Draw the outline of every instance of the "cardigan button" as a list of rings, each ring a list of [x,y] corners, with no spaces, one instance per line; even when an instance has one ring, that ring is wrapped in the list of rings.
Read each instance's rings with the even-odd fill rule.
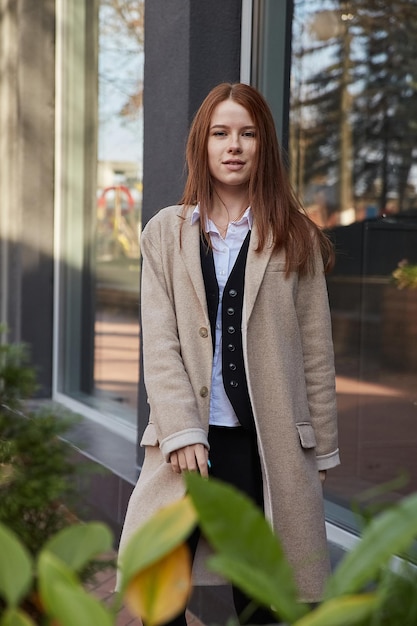
[[[236,349],[235,345],[231,343],[230,342],[227,346],[228,350],[232,352],[234,352]]]
[[[199,330],[199,335],[203,338],[207,338],[208,336],[208,332],[207,328],[203,327],[202,326]]]
[[[231,307],[227,308],[227,314],[230,316],[234,315],[235,311],[235,309]]]
[[[237,295],[237,290],[235,289],[230,289],[228,293],[229,293],[229,296],[234,297],[238,296]]]
[[[227,330],[229,334],[234,334],[235,332],[235,328],[233,326],[229,326]]]
[[[230,382],[230,386],[234,388],[237,388],[238,386],[238,382],[234,380],[231,380]]]
[[[229,363],[229,369],[232,371],[236,371],[237,367],[235,363]]]
[[[208,396],[208,388],[206,386],[202,386],[200,390],[200,396],[204,398]]]

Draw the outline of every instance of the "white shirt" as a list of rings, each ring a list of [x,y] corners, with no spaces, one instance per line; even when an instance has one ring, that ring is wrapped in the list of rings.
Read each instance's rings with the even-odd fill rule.
[[[213,359],[210,402],[210,416],[209,421],[211,425],[235,427],[240,425],[232,406],[225,392],[222,375],[222,299],[224,288],[235,263],[240,250],[248,232],[252,227],[253,219],[251,209],[249,206],[240,220],[229,224],[225,238],[222,238],[216,226],[209,218],[206,224],[206,231],[211,238],[216,276],[219,289],[219,304],[217,312],[215,335],[215,350]],[[192,225],[200,218],[199,206],[197,204],[191,217]]]

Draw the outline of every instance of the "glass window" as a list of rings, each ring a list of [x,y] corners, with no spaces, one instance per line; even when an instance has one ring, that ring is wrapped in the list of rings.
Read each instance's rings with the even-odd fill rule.
[[[336,355],[340,437],[342,465],[330,473],[326,488],[328,498],[347,508],[366,489],[392,481],[384,498],[394,499],[417,488],[417,466],[415,462],[417,403],[417,289],[395,284],[395,273],[417,273],[417,127],[415,121],[417,90],[415,79],[417,71],[417,5],[405,0],[394,0],[389,6],[382,2],[337,0],[322,2],[295,0],[292,30],[292,45],[289,152],[292,182],[312,219],[330,232],[336,244],[337,256],[336,266],[328,280]]]
[[[57,96],[59,121],[57,125],[57,247],[59,251],[59,287],[56,294],[56,372],[55,391],[61,401],[76,400],[108,417],[136,427],[139,354],[138,301],[139,297],[139,249],[138,236],[141,221],[142,179],[144,0],[75,0],[69,4],[62,0],[59,8]]]

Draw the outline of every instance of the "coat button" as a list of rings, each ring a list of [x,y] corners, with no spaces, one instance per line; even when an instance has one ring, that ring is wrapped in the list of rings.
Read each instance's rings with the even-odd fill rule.
[[[227,309],[227,314],[230,316],[234,315],[235,311],[234,308],[230,307],[228,308]]]
[[[230,386],[234,388],[238,387],[238,382],[234,380],[231,380],[230,382]]]
[[[208,388],[206,386],[202,386],[200,390],[200,396],[204,398],[208,396]]]
[[[203,327],[202,326],[199,330],[199,335],[204,338],[206,338],[208,336],[208,332],[207,328]]]
[[[229,292],[228,292],[231,297],[236,297],[237,295],[237,290],[235,289],[230,289]]]
[[[229,334],[234,334],[235,332],[235,328],[233,326],[229,326],[227,330]]]
[[[234,363],[229,363],[229,368],[231,371],[235,371],[236,369],[236,364]]]

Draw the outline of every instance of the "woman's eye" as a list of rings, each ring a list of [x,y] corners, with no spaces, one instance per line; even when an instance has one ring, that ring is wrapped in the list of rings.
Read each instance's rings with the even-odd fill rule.
[[[245,131],[243,134],[244,138],[245,137],[255,138],[256,134],[255,136],[255,131]]]
[[[225,131],[215,131],[213,134],[213,136],[224,136],[226,135]]]

